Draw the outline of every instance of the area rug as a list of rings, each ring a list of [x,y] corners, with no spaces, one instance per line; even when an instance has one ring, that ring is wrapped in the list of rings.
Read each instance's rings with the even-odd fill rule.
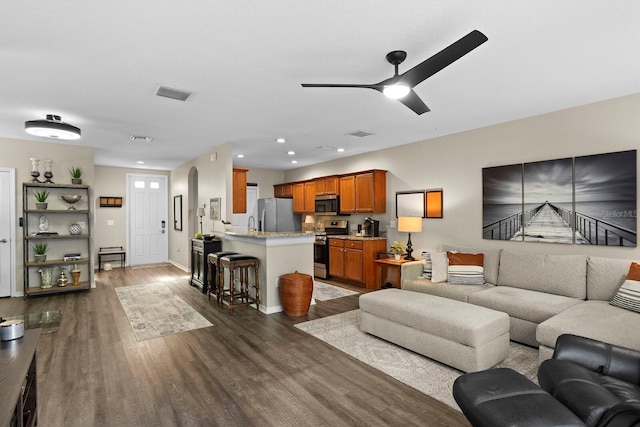
[[[462,372],[379,338],[361,331],[359,327],[360,309],[294,325],[300,329],[380,371],[460,411],[452,395],[452,386],[454,381]],[[536,382],[538,362],[537,350],[533,348],[511,342],[507,359],[497,366],[510,367]]]
[[[319,301],[324,301],[351,295],[358,293],[344,288],[343,288],[314,280],[313,299]]]
[[[212,326],[212,324],[162,283],[149,284],[129,286],[116,288],[117,295],[132,328],[137,341],[142,341],[181,332]]]

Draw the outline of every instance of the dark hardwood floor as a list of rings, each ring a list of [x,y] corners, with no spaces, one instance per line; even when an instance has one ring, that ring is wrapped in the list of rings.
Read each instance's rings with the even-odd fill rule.
[[[41,297],[0,299],[0,315],[7,316],[55,310],[63,310],[59,331],[40,336],[37,353],[39,412],[39,425],[44,427],[65,426],[335,426],[347,425],[368,426],[468,426],[462,415],[446,406],[293,327],[297,323],[358,308],[358,295],[316,303],[305,317],[292,318],[280,313],[267,316],[252,308],[243,307],[235,310],[232,317],[229,312],[209,303],[204,295],[188,284],[188,275],[175,267],[166,265],[153,268],[136,269],[128,268],[96,273],[96,288],[90,291]],[[214,326],[141,342],[137,342],[115,292],[117,286],[162,282],[215,325]]]

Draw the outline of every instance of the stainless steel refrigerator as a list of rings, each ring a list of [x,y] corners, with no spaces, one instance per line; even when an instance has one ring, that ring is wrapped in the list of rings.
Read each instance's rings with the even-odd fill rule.
[[[266,198],[262,199],[258,199],[258,231],[280,232],[293,231],[301,231],[301,215],[293,213],[293,200],[284,198]]]

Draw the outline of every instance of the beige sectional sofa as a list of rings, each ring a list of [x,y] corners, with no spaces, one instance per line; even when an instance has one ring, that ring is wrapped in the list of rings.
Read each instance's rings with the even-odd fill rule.
[[[510,336],[511,340],[539,347],[540,362],[550,358],[558,336],[565,333],[573,334],[611,343],[640,351],[640,314],[610,305],[610,301],[624,281],[632,261],[600,257],[589,257],[582,255],[552,255],[523,253],[505,249],[487,249],[444,246],[442,251],[455,250],[462,252],[484,254],[484,271],[485,285],[453,285],[446,282],[434,283],[421,277],[423,270],[422,260],[402,264],[401,283],[402,289],[420,292],[453,299],[507,313],[510,318]]]

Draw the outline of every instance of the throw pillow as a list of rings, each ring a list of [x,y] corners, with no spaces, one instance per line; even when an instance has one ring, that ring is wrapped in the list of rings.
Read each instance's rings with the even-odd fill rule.
[[[640,312],[640,264],[632,262],[627,276],[625,281],[621,286],[610,302],[611,305],[636,312]]]
[[[431,281],[435,283],[443,282],[447,282],[448,273],[447,269],[448,265],[447,253],[445,252],[430,253],[431,258],[432,268],[432,276]]]
[[[429,252],[424,252],[424,250],[421,254],[423,265],[423,271],[420,277],[421,278],[430,280],[432,277],[432,266],[431,257]]]
[[[448,279],[449,283],[455,285],[459,284],[468,285],[481,285],[485,283],[484,278],[484,270],[483,266],[484,260],[484,256],[482,253],[478,254],[474,254],[457,252],[447,252],[448,264]]]

